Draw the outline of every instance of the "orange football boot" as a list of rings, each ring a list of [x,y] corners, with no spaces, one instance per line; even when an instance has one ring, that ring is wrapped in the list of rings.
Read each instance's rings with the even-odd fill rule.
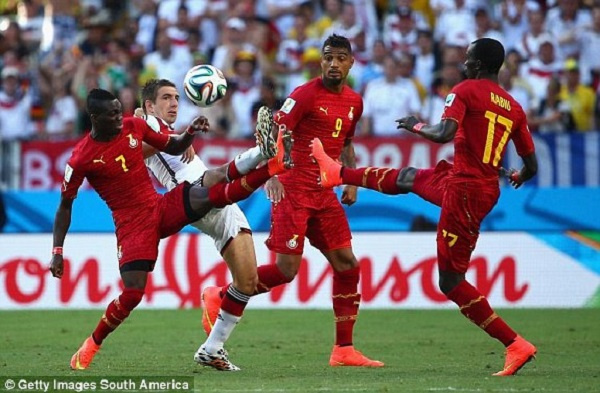
[[[344,346],[334,345],[332,353],[329,362],[330,366],[336,367],[343,366],[366,367],[384,367],[384,362],[369,359],[360,352],[355,350],[353,346]]]
[[[314,138],[311,144],[312,150],[311,155],[319,166],[319,184],[325,188],[331,188],[342,184],[341,171],[341,165],[330,157],[327,154],[324,150],[322,143],[319,138]]]
[[[508,376],[515,375],[523,366],[534,358],[537,351],[535,346],[517,334],[515,341],[506,348],[506,357],[504,369],[492,375],[496,376]]]
[[[88,368],[94,357],[100,348],[100,345],[96,344],[91,336],[84,341],[82,345],[78,350],[72,357],[70,363],[71,369],[76,370],[83,370]]]
[[[277,151],[274,157],[269,159],[267,162],[269,175],[273,176],[283,172],[288,169],[293,168],[293,161],[291,156],[291,152],[293,145],[292,131],[288,130],[285,125],[279,125],[279,128],[277,142]]]
[[[203,290],[201,295],[202,305],[203,310],[202,313],[202,323],[205,333],[209,335],[217,319],[220,309],[221,305],[220,288],[213,286],[211,287],[207,287]]]

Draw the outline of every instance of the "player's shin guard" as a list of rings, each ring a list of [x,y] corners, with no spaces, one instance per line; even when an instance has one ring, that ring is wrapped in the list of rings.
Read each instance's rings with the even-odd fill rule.
[[[250,296],[242,293],[236,289],[233,285],[229,285],[226,293],[222,300],[220,312],[208,338],[203,347],[210,353],[214,353],[221,349],[233,331],[235,327],[241,318],[244,310],[249,300]]]
[[[391,194],[393,195],[402,193],[396,183],[399,173],[399,169],[370,167],[353,169],[354,168],[343,167],[341,172],[343,184],[358,186],[375,190],[387,194]]]
[[[250,172],[246,175],[229,183],[219,183],[209,188],[209,199],[213,206],[213,207],[220,208],[234,203],[247,198],[250,195],[259,187],[265,183],[271,176],[267,166],[264,166]]]
[[[336,326],[336,340],[335,344],[341,346],[353,345],[353,330],[356,320],[360,303],[360,295],[358,292],[359,266],[352,269],[340,272],[334,271],[332,297]]]
[[[107,336],[113,331],[128,317],[131,312],[141,301],[145,291],[141,289],[125,288],[120,296],[109,304],[105,312],[93,333],[92,336],[96,344],[100,345]]]
[[[497,339],[506,346],[510,345],[515,339],[517,335],[493,310],[486,299],[478,290],[465,280],[463,280],[447,294],[448,298],[458,305],[461,313],[486,332],[492,337]]]

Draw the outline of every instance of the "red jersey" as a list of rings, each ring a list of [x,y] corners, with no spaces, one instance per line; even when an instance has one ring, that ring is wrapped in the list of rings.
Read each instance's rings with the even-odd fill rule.
[[[274,116],[276,123],[286,125],[293,133],[294,144],[292,150],[292,156],[294,163],[294,168],[279,175],[281,183],[298,185],[311,189],[321,190],[317,183],[318,172],[318,166],[309,156],[311,152],[310,145],[313,138],[317,137],[322,141],[326,154],[337,160],[341,154],[345,140],[353,138],[357,122],[363,113],[363,104],[362,97],[346,85],[339,94],[325,88],[320,76],[295,89],[286,100],[279,111]]]
[[[143,141],[160,150],[165,147],[170,137],[168,135],[155,132],[141,119],[131,117],[124,119],[122,131],[113,139],[106,142],[96,141],[88,134],[76,145],[66,167],[62,191],[63,197],[74,198],[85,177],[113,212],[113,216],[116,225],[133,215],[138,214],[135,210],[141,207],[148,209],[155,205],[160,197],[154,189],[143,159],[142,146]]]
[[[512,138],[519,156],[525,156],[533,153],[535,149],[531,135],[528,128],[526,116],[522,108],[513,97],[495,82],[485,79],[471,79],[463,82],[454,87],[447,97],[442,119],[455,119],[458,123],[458,129],[454,139],[454,162],[453,175],[461,177],[474,177],[482,179],[497,179],[500,162],[504,154],[507,142]]]

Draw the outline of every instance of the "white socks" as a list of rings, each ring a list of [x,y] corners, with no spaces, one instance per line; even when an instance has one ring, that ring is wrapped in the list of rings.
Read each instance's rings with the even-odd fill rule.
[[[240,321],[241,317],[235,316],[221,309],[216,321],[208,338],[202,346],[208,353],[213,354],[223,347],[225,343],[233,331],[238,322]]]
[[[246,174],[250,171],[256,168],[257,165],[267,158],[262,155],[259,147],[256,146],[236,156],[234,160],[237,169],[240,174]]]

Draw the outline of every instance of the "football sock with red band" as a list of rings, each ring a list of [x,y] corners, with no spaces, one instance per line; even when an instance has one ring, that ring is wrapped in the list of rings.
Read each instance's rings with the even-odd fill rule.
[[[353,329],[357,318],[360,301],[360,294],[358,293],[359,271],[359,267],[340,272],[334,271],[333,282],[332,300],[335,318],[335,330],[336,334],[335,345],[345,346],[352,345],[353,341]]]
[[[465,280],[464,280],[448,293],[448,298],[458,305],[461,313],[486,332],[492,337],[497,339],[506,346],[513,342],[517,335],[494,311],[489,304],[487,300],[478,290]]]
[[[141,301],[145,291],[141,289],[125,288],[120,296],[109,304],[105,312],[91,336],[98,345],[102,344],[103,340],[123,322],[128,317],[130,313]]]
[[[221,309],[237,317],[241,317],[246,306],[249,300],[250,296],[244,294],[238,290],[232,285],[228,285],[228,288],[226,293],[222,300]]]
[[[257,267],[258,281],[257,290],[255,294],[259,294],[263,293],[268,292],[274,287],[285,284],[290,282],[291,280],[284,275],[276,264],[268,264],[266,265],[262,265]]]
[[[209,188],[209,199],[213,206],[213,207],[220,208],[234,203],[247,198],[250,195],[259,187],[265,183],[271,176],[266,165],[250,172],[246,175],[229,183],[219,183]]]
[[[370,167],[353,169],[354,168],[343,167],[341,173],[343,184],[353,185],[372,189],[387,194],[395,195],[401,193],[396,184],[399,173],[399,169]]]

